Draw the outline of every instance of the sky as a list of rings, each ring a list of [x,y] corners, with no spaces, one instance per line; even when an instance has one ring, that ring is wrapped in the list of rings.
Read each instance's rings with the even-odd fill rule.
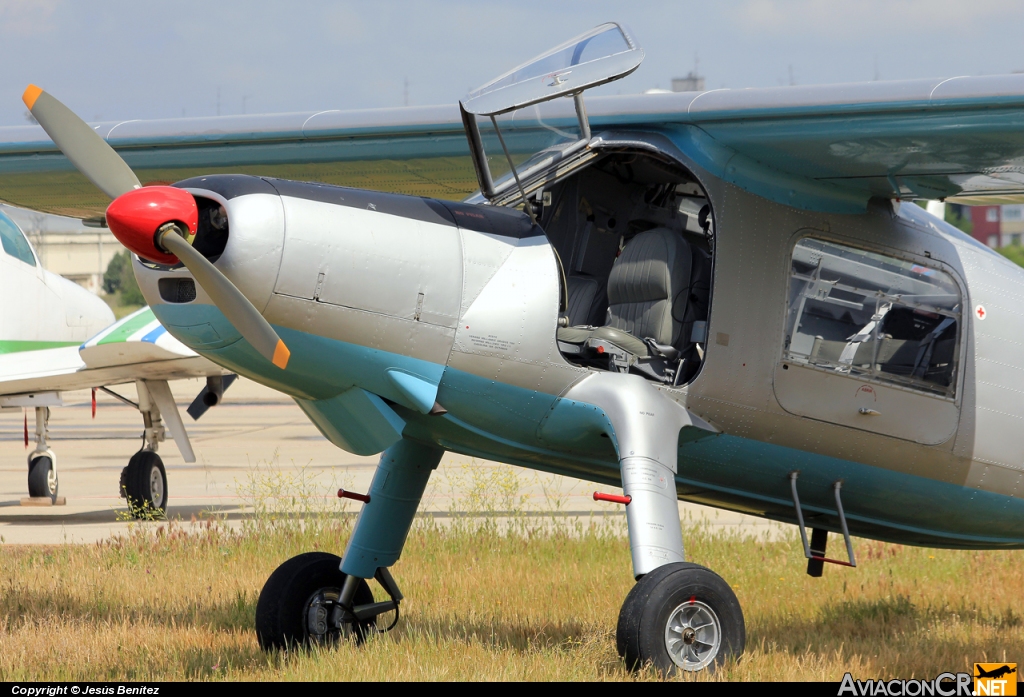
[[[606,20],[629,24],[646,53],[645,61],[633,75],[598,90],[614,94],[670,87],[671,79],[697,67],[708,88],[737,88],[995,74],[1024,70],[1024,4],[1015,0],[725,0],[694,2],[683,0],[504,0],[365,1],[169,0],[0,0],[0,126],[25,125],[28,119],[20,97],[27,83],[39,84],[89,121],[361,108],[454,103],[467,92],[533,56]]]

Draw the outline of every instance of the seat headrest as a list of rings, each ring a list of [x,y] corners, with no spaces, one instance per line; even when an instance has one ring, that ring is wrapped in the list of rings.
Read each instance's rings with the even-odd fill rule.
[[[690,269],[690,248],[677,233],[664,228],[656,228],[638,234],[627,243],[614,263],[608,282],[608,295],[610,304],[646,302],[661,300],[673,300],[673,295],[679,293],[681,285],[688,284]]]

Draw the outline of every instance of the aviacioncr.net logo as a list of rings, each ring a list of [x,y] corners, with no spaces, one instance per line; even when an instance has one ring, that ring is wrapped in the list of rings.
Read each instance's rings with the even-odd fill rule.
[[[973,697],[972,676],[968,673],[955,673],[945,672],[930,680],[912,679],[872,680],[855,680],[848,671],[844,676],[838,692],[838,696],[849,695],[860,697],[891,696],[889,697]]]

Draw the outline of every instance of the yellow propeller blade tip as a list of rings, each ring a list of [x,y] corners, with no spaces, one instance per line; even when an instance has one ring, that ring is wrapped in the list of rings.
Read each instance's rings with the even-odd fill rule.
[[[279,341],[275,349],[272,361],[274,365],[282,369],[285,369],[290,357],[290,351],[285,345],[283,341],[279,339]]]
[[[33,107],[38,98],[44,91],[36,85],[30,84],[23,93],[22,99],[30,111]]]

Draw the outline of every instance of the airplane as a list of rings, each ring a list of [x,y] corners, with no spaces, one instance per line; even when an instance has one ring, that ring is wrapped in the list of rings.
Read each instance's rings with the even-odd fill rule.
[[[1011,674],[1016,672],[1016,667],[1012,668],[1008,665],[1003,665],[990,671],[985,670],[979,666],[976,666],[977,678],[992,678],[996,679],[1001,678],[1006,675]]]
[[[156,450],[169,432],[186,462],[196,461],[183,423],[168,386],[168,380],[196,377],[207,378],[207,384],[188,411],[196,418],[219,401],[235,377],[186,347],[165,331],[147,306],[116,322],[113,313],[103,300],[79,285],[43,269],[30,242],[12,218],[0,210],[0,291],[7,300],[0,312],[0,411],[22,412],[27,407],[35,412],[35,446],[28,455],[28,497],[53,505],[60,498],[57,458],[49,440],[49,408],[63,405],[62,391],[82,389],[99,389],[140,410],[144,424],[143,447],[132,456],[120,476],[119,493],[130,502],[129,511],[136,516],[166,511],[168,492],[166,470]],[[139,395],[137,404],[109,388],[113,385],[134,382]],[[25,446],[29,445],[28,422],[25,418]]]
[[[685,560],[677,501],[695,502],[798,525],[810,576],[821,576],[825,563],[856,567],[852,536],[937,548],[1016,549],[1024,547],[1021,440],[1024,382],[1024,270],[912,202],[916,200],[992,200],[1024,194],[1024,75],[585,98],[585,91],[635,71],[644,53],[627,27],[608,22],[485,84],[454,106],[87,125],[57,99],[32,85],[22,98],[42,128],[0,129],[0,192],[13,203],[105,223],[130,251],[141,290],[169,334],[212,362],[290,395],[329,441],[355,454],[383,453],[368,493],[338,492],[364,503],[343,556],[311,551],[281,563],[260,591],[254,627],[264,650],[366,638],[404,598],[392,574],[431,472],[446,450],[622,487],[622,495],[595,491],[594,498],[625,506],[635,584],[623,603],[616,629],[616,648],[630,670],[647,664],[666,674],[712,670],[742,654],[747,637],[742,609],[730,585],[712,570]],[[846,559],[827,557],[828,535],[842,536]],[[368,580],[375,579],[390,599],[375,603]]]

